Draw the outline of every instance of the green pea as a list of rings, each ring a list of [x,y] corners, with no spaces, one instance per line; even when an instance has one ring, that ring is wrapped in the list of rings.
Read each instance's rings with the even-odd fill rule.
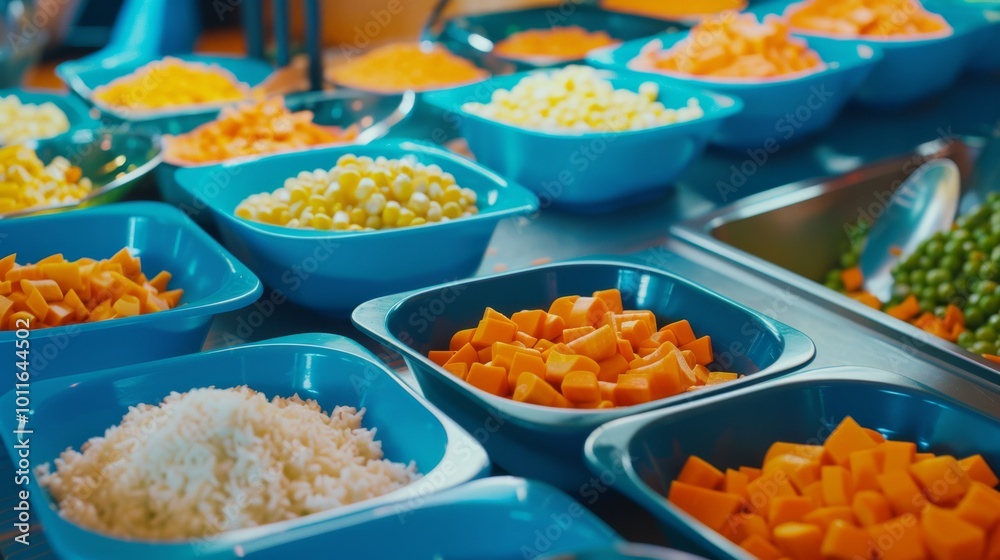
[[[934,268],[927,272],[926,279],[926,283],[935,285],[948,282],[952,279],[951,273],[947,270],[943,268]]]
[[[926,256],[920,256],[918,262],[918,267],[922,269],[927,270],[934,268],[936,264],[936,261]]]
[[[915,285],[924,283],[926,280],[926,271],[918,269],[911,272],[910,275],[910,283]]]
[[[952,273],[957,273],[961,270],[962,264],[962,260],[950,255],[948,255],[940,259],[939,264],[939,268],[945,269]]]
[[[920,307],[922,311],[931,311],[936,307],[937,303],[934,299],[919,298]]]
[[[984,320],[986,315],[980,308],[969,306],[964,309],[963,313],[965,321],[966,327],[970,329],[975,329],[980,327],[984,324]]]
[[[937,294],[939,299],[945,301],[949,301],[956,296],[956,292],[955,288],[952,284],[948,283],[942,283],[937,286]]]
[[[988,315],[992,315],[1000,311],[1000,296],[991,295],[987,296],[983,296],[979,304],[980,308]]]
[[[926,245],[923,253],[932,258],[938,259],[942,257],[945,253],[943,243],[935,240],[930,240]]]
[[[981,265],[979,272],[980,279],[988,280],[996,280],[1000,275],[1000,267],[994,262],[986,262]]]
[[[1000,331],[1000,313],[989,316],[986,323],[992,327]]]
[[[967,330],[961,333],[958,338],[957,343],[964,348],[968,348],[976,342],[974,334]]]
[[[939,318],[943,318],[946,314],[947,308],[945,305],[939,305],[934,308],[934,315]]]
[[[838,268],[828,271],[825,277],[825,282],[835,282],[833,281],[840,282],[841,280],[841,272]]]
[[[951,238],[958,241],[964,241],[970,238],[970,230],[961,227],[951,232]]]
[[[849,252],[841,255],[840,264],[842,268],[851,268],[857,265],[858,259],[857,255]]]
[[[975,330],[975,334],[976,340],[986,342],[995,342],[997,339],[997,330],[987,324],[979,327]]]
[[[996,344],[992,342],[982,341],[977,341],[968,349],[977,354],[996,354]]]
[[[903,283],[897,283],[893,285],[892,292],[892,298],[898,301],[901,301],[910,295],[913,291],[910,285]]]
[[[934,286],[930,285],[922,290],[919,295],[920,299],[930,301],[936,304],[937,298],[937,290]],[[928,307],[933,308],[934,304]]]
[[[943,245],[946,254],[952,255],[958,257],[960,257],[963,253],[960,242],[953,240],[947,240]]]
[[[990,280],[983,280],[978,286],[976,292],[979,294],[986,295],[993,294],[1000,286],[996,281]]]

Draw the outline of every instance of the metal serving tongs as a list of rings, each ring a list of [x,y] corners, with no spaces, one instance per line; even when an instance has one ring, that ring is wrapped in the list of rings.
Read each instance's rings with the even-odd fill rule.
[[[501,75],[511,73],[516,69],[515,65],[497,56],[494,52],[494,42],[482,35],[462,30],[455,30],[462,35],[453,37],[462,42],[480,55],[479,63],[493,75]],[[449,4],[449,0],[437,0],[421,30],[420,37],[421,49],[429,50],[444,36],[446,20],[443,16]],[[597,0],[583,0],[582,3],[595,2]]]

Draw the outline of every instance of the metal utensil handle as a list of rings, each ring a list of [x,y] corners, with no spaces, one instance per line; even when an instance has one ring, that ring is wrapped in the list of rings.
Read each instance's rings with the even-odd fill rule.
[[[437,0],[437,1],[424,23],[421,30],[420,39],[421,43],[431,43],[441,36],[441,27],[443,22],[441,17],[449,3],[449,0]]]

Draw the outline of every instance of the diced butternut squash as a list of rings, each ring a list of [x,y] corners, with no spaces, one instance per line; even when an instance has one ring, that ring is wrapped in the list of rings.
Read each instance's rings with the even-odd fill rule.
[[[516,401],[545,406],[555,406],[558,401],[557,397],[562,397],[554,388],[541,378],[529,372],[524,372],[518,377],[512,398]]]
[[[872,490],[863,490],[855,493],[853,497],[851,505],[852,511],[859,524],[863,527],[866,527],[887,521],[893,517],[892,511],[888,501],[880,492]]]
[[[848,463],[852,476],[853,487],[856,491],[869,490],[878,490],[878,484],[877,477],[881,470],[880,460],[881,456],[874,448],[854,452],[850,454]]]
[[[781,471],[776,471],[769,473],[763,474],[749,483],[747,487],[747,493],[751,510],[765,516],[769,511],[771,501],[775,498],[781,496],[795,496],[797,493],[786,475]]]
[[[546,373],[545,380],[554,387],[560,387],[566,375],[572,371],[587,371],[596,374],[600,373],[600,368],[597,362],[585,356],[572,354],[563,354],[553,350],[546,359]]]
[[[821,556],[826,559],[833,560],[852,560],[868,558],[868,545],[869,535],[866,531],[843,520],[838,519],[831,522],[827,528],[821,546]]]
[[[449,350],[453,351],[457,351],[467,344],[471,342],[474,333],[476,329],[472,328],[458,331],[452,337],[449,346]]]
[[[533,348],[539,339],[520,331],[515,334],[515,344],[518,343],[523,344],[527,348]]]
[[[981,454],[977,454],[962,459],[958,461],[959,464],[971,480],[977,481],[989,487],[996,487],[1000,482]]]
[[[739,378],[739,374],[728,372],[711,372],[705,382],[706,387],[730,382]]]
[[[440,366],[443,366],[457,353],[452,351],[431,351],[428,353],[428,357],[431,361]]]
[[[919,487],[909,475],[907,471],[896,470],[880,474],[878,478],[879,487],[882,493],[886,498],[896,516],[919,513],[923,497]]]
[[[1000,492],[977,481],[973,481],[965,495],[954,510],[960,518],[979,527],[986,532],[1000,523]]]
[[[772,444],[768,449],[765,455],[763,462],[765,464],[777,455],[783,455],[787,454],[796,455],[802,458],[819,462],[823,455],[823,447],[818,445],[812,445],[784,442],[779,441]]]
[[[692,352],[695,358],[696,364],[707,366],[714,361],[714,357],[712,349],[711,339],[707,336],[703,336],[687,344],[680,346],[680,350],[688,350]]]
[[[821,560],[821,551],[823,539],[823,535],[819,528],[814,525],[798,522],[789,522],[776,526],[773,531],[773,539],[779,550],[791,558],[806,560]]]
[[[925,560],[928,556],[924,534],[916,517],[912,516],[898,516],[886,522],[864,528],[870,536],[869,544],[876,554],[875,558],[879,558],[883,560]]]
[[[507,372],[503,367],[489,366],[479,363],[474,363],[470,368],[465,379],[469,384],[491,394],[498,396],[507,396],[510,392]]]
[[[722,488],[725,492],[738,495],[743,497],[747,496],[746,488],[749,482],[749,478],[746,474],[734,469],[727,469],[725,473]]]
[[[627,406],[646,403],[652,401],[652,396],[649,377],[639,374],[625,374],[620,377],[616,385],[614,402],[619,406]]]
[[[775,546],[766,538],[756,534],[750,536],[739,544],[741,547],[759,560],[780,560],[783,556],[782,551]]]
[[[693,455],[688,457],[676,479],[681,482],[709,489],[718,489],[723,483],[725,476],[722,472],[703,459]]]
[[[543,331],[548,314],[543,310],[537,309],[535,310],[525,310],[517,312],[511,315],[511,320],[517,324],[518,330],[536,338],[542,338]]]
[[[515,387],[517,380],[521,373],[528,372],[544,379],[546,375],[546,365],[540,355],[518,352],[512,358],[508,371],[508,383],[510,387]]]
[[[471,343],[478,350],[489,346],[496,342],[502,342],[509,343],[513,341],[517,331],[517,324],[512,322],[499,319],[494,317],[490,317],[480,321],[473,335]]]
[[[768,513],[768,522],[770,527],[774,528],[785,523],[802,521],[805,516],[816,508],[816,504],[811,497],[797,496],[778,496],[770,501]]]
[[[478,362],[479,358],[477,350],[471,343],[467,343],[462,347],[447,361],[445,365],[456,363],[465,363],[469,368],[473,364]]]
[[[568,328],[564,329],[562,335],[562,342],[568,345],[571,342],[596,330],[593,326],[587,326]]]
[[[857,451],[874,448],[877,444],[868,435],[854,419],[848,416],[832,431],[823,446],[825,451],[837,465],[844,466],[848,464],[850,454]]]
[[[603,301],[608,311],[614,314],[619,314],[623,312],[623,306],[621,293],[618,289],[597,290],[591,295]]]
[[[913,462],[916,451],[916,443],[892,440],[877,445],[881,450],[883,461],[883,472],[889,472],[899,470],[907,470]]]
[[[839,521],[854,525],[856,521],[851,508],[847,506],[826,506],[817,508],[806,514],[803,518],[804,522],[816,525],[824,531],[828,531],[830,527],[834,522]]]
[[[954,457],[943,455],[934,458],[911,464],[909,468],[909,472],[923,490],[924,494],[932,503],[942,505],[954,505],[963,497],[969,488],[971,482],[967,474],[961,467]]]
[[[601,395],[597,377],[595,373],[588,371],[572,371],[564,377],[561,387],[561,391],[564,397],[574,404],[587,403],[599,403],[601,400]]]
[[[983,557],[986,547],[986,534],[981,528],[966,521],[953,512],[931,505],[924,509],[921,515],[921,526],[929,550],[937,560],[963,560]]]
[[[468,371],[469,367],[466,363],[462,362],[456,362],[452,363],[447,363],[442,366],[446,371],[448,371],[457,377],[464,380],[467,376]]]
[[[737,496],[681,482],[673,481],[670,486],[668,497],[669,501],[702,523],[714,530],[719,531],[724,527],[728,517],[739,509],[741,504],[741,499]]]
[[[617,342],[617,337],[613,328],[609,325],[604,325],[598,329],[572,341],[568,341],[567,345],[577,353],[588,357],[596,361],[600,361],[611,357],[616,354],[618,349]]]
[[[739,511],[729,517],[721,532],[722,534],[735,543],[742,542],[753,535],[757,535],[765,539],[770,539],[771,531],[763,517],[755,514]]]
[[[853,483],[851,478],[851,474],[846,468],[839,466],[823,466],[821,469],[821,481],[823,493],[823,503],[828,506],[851,505],[853,497]]]

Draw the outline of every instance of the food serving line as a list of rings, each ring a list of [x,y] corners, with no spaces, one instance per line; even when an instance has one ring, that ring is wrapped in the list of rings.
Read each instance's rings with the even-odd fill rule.
[[[288,385],[311,394],[337,394],[341,402],[391,402],[408,411],[413,406],[402,388],[379,378],[355,343],[298,333],[340,333],[368,347],[414,391],[421,392],[468,433],[460,436],[451,420],[438,416],[450,439],[427,439],[445,455],[437,467],[462,465],[460,473],[425,472],[433,490],[450,487],[475,474],[477,441],[486,448],[497,472],[544,480],[591,509],[624,539],[693,550],[710,557],[743,557],[737,548],[663,499],[687,456],[696,454],[731,466],[752,464],[771,441],[822,441],[846,414],[890,437],[917,441],[921,451],[943,449],[960,457],[980,452],[994,464],[1000,451],[986,434],[995,431],[1000,413],[995,369],[988,362],[877,313],[825,287],[765,248],[782,244],[780,237],[764,242],[752,237],[757,230],[806,236],[808,229],[787,231],[783,215],[738,229],[741,220],[801,202],[803,192],[855,192],[849,200],[818,196],[812,212],[864,213],[876,195],[887,191],[928,157],[945,156],[959,163],[968,199],[996,189],[996,131],[1000,110],[993,100],[1000,84],[994,74],[966,74],[933,100],[895,113],[848,105],[824,131],[804,141],[794,133],[771,150],[709,148],[678,176],[674,192],[608,213],[581,215],[552,208],[499,221],[481,264],[468,269],[483,281],[460,281],[466,273],[442,274],[419,285],[455,282],[363,304],[348,323],[342,316],[355,306],[331,296],[339,320],[292,302],[311,274],[310,254],[320,275],[326,255],[300,252],[323,244],[300,245],[290,265],[262,274],[258,260],[267,242],[241,238],[223,221],[215,221],[227,246],[266,281],[257,303],[217,315],[211,325],[205,351],[247,343],[263,364],[241,369],[241,381],[269,395],[287,393]],[[547,305],[554,296],[609,288],[618,286],[634,306],[673,318],[685,317],[716,340],[716,369],[757,372],[700,400],[675,395],[672,406],[591,436],[585,461],[573,454],[593,428],[623,412],[582,421],[525,408],[498,409],[496,402],[461,387],[424,357],[488,305],[507,312]],[[402,508],[385,499],[382,511],[357,508],[355,516],[333,516],[280,533],[262,531],[252,537],[211,543],[210,554],[235,553],[259,558],[337,548],[359,555],[373,553],[362,542],[398,530],[400,519],[412,518],[414,535],[434,520],[479,516],[496,520],[502,543],[492,543],[477,526],[446,544],[421,542],[448,557],[488,557],[598,548],[620,539],[561,495],[514,478],[460,485],[425,499],[415,487]],[[178,387],[234,384],[217,369],[231,363],[224,353],[177,361],[175,366],[139,366],[84,384],[79,395],[53,393],[51,403],[108,402],[104,427],[121,416],[105,397],[160,367],[175,367],[185,372],[170,382],[147,381],[137,402],[154,402]],[[308,368],[303,378],[270,380],[265,373],[288,369],[281,347],[265,340],[290,336],[285,342],[318,363],[337,363],[337,351],[362,358],[352,374],[354,394]],[[452,103],[446,93],[418,95],[418,112],[390,129],[387,137],[409,138],[428,128],[445,130],[449,140],[457,131],[427,108]],[[530,177],[541,200],[556,205],[573,184],[558,178],[578,140],[546,170]],[[116,205],[87,211],[107,224],[132,213],[168,223],[180,219],[155,207]],[[77,534],[62,545],[130,555],[139,549],[90,534]],[[8,541],[2,552],[12,560],[50,554],[43,540],[27,548]],[[460,239],[427,238],[426,242],[396,249],[418,253],[449,250]],[[835,257],[843,231],[814,234],[818,253]],[[78,445],[91,433],[81,426],[80,433],[47,444],[44,453]],[[196,197],[171,202],[197,209],[191,216],[211,229],[205,206]],[[38,425],[58,431],[58,413],[38,410]],[[731,299],[732,305],[688,290],[684,280]],[[375,121],[393,120],[395,105],[414,101],[391,98]],[[331,166],[291,155],[283,157],[297,169]],[[143,553],[175,557],[184,547],[143,547]],[[345,102],[335,99],[316,115],[343,116]],[[545,536],[564,511],[580,520]],[[157,168],[160,189],[170,188],[169,163]],[[249,174],[232,173],[228,180],[239,182],[268,171],[251,165]],[[646,171],[628,164],[612,171],[623,176]],[[393,412],[382,411],[373,416],[381,431]],[[792,110],[809,108],[809,99],[793,97]],[[423,149],[390,141],[382,150]],[[500,131],[493,137],[514,143],[517,132]],[[741,144],[749,123],[729,131]],[[81,213],[74,229],[97,227]],[[192,196],[183,186],[185,173],[178,173],[178,196]],[[633,550],[633,557],[659,557],[663,552]],[[369,289],[368,278],[349,283],[358,291]],[[663,156],[660,150],[640,154],[646,162]],[[767,193],[762,191],[802,180],[797,186]],[[184,234],[199,243],[208,237],[196,231]],[[549,176],[566,184],[538,187]],[[245,285],[232,294],[248,304]],[[515,511],[524,523],[503,521]],[[120,363],[139,361],[128,350]],[[609,141],[591,161],[597,167]],[[141,330],[127,346],[143,344]],[[633,432],[647,421],[654,431]],[[552,437],[574,442],[567,450]],[[395,452],[419,453],[390,443]],[[149,197],[140,188],[130,198]],[[249,276],[237,264],[236,278]],[[500,158],[489,167],[511,165]],[[331,119],[338,126],[356,119]],[[815,177],[837,177],[823,184]],[[299,281],[283,276],[291,269]]]

